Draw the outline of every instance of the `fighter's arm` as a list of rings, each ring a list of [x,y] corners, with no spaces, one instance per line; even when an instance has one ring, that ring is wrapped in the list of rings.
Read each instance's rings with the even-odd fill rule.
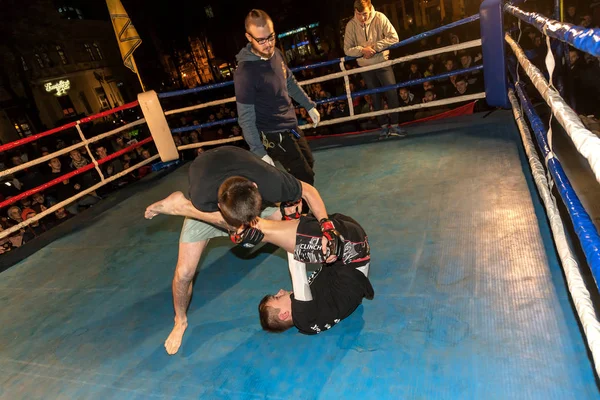
[[[329,252],[326,262],[331,263],[335,261],[343,249],[343,237],[336,231],[334,226],[329,220],[324,203],[318,191],[313,186],[301,181],[302,189],[302,197],[308,204],[313,214],[319,222],[323,231],[322,246],[323,254],[327,255]]]
[[[293,254],[288,252],[288,257],[289,269],[292,281],[292,285],[295,299],[301,301],[312,301],[313,299],[311,290],[308,282],[306,270],[306,265],[303,263],[295,260]]]
[[[318,221],[329,218],[328,216],[325,205],[319,193],[316,188],[306,182],[300,181],[302,190],[302,197],[306,202],[314,215]]]
[[[218,211],[214,212],[204,212],[197,210],[194,215],[190,215],[192,218],[200,220],[211,224],[219,227],[226,230],[231,230],[232,228],[227,224],[223,218],[222,214]]]

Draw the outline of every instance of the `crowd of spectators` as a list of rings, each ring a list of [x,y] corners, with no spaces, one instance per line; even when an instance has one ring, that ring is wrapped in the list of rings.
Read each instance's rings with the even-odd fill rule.
[[[0,230],[4,230],[31,218],[53,206],[99,183],[101,179],[95,167],[85,172],[69,177],[32,195],[22,198],[8,206],[0,219]],[[151,166],[146,165],[125,175],[57,210],[52,214],[23,228],[6,238],[0,240],[0,255],[23,245],[82,211],[96,204],[112,192],[123,186],[140,179],[151,172]],[[85,145],[67,153],[44,162],[3,177],[0,183],[0,201],[4,201],[45,184],[92,163],[92,159]],[[11,151],[0,153],[0,171],[18,166],[81,142],[74,128],[19,147]],[[97,161],[113,153],[134,145],[149,135],[147,128],[138,126],[106,139],[94,143],[88,147]],[[153,145],[137,147],[99,166],[104,177],[108,178],[118,174],[135,164],[154,155],[156,151]],[[92,136],[115,128],[121,121],[117,118],[111,118],[88,128],[86,133]]]

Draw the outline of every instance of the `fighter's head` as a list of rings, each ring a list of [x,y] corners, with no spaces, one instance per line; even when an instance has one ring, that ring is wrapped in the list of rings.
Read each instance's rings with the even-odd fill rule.
[[[225,221],[232,227],[237,228],[244,226],[251,225],[260,214],[262,205],[262,198],[255,183],[246,178],[239,176],[234,176],[225,180],[218,189],[218,205]]]
[[[280,289],[278,293],[274,295],[266,295],[260,302],[258,307],[261,326],[268,332],[278,333],[283,332],[293,326],[291,302],[291,292]]]
[[[250,43],[255,53],[264,58],[269,58],[273,56],[275,49],[276,35],[274,31],[273,23],[269,15],[264,11],[257,9],[252,9],[246,17],[245,21],[246,37]]]

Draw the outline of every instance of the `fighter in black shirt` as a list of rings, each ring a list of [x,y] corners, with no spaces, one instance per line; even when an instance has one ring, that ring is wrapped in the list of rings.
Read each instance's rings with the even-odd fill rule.
[[[300,332],[306,334],[316,334],[329,329],[352,313],[361,303],[363,298],[372,299],[375,293],[368,278],[370,260],[370,249],[367,236],[362,227],[350,217],[340,214],[332,214],[330,218],[342,238],[343,244],[337,260],[334,264],[326,264],[322,251],[321,238],[321,225],[313,215],[303,216],[298,220],[277,222],[259,219],[253,227],[253,232],[260,231],[264,241],[275,244],[287,250],[294,292],[281,289],[277,294],[265,296],[259,304],[259,312],[261,324],[265,330],[273,332],[282,332],[295,325]],[[307,278],[304,262],[321,263],[322,267]]]

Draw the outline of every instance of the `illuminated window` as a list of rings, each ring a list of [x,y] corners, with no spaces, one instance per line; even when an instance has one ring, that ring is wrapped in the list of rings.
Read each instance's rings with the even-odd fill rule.
[[[68,64],[68,60],[64,51],[64,50],[61,45],[56,45],[56,50],[61,61],[63,65],[64,65]]]
[[[95,56],[91,47],[88,43],[85,43],[84,45],[85,49],[88,54],[89,57],[91,61],[95,61],[96,60]]]
[[[48,53],[44,52],[42,52],[41,55],[45,65],[50,67],[54,66],[54,64],[50,58],[49,59]]]
[[[99,59],[99,60],[103,60],[103,58],[104,58],[101,50],[98,44],[96,43],[94,43],[94,47]]]
[[[34,57],[38,65],[41,69],[45,68],[44,62],[43,61],[41,57],[37,52],[36,54],[35,52]]]

